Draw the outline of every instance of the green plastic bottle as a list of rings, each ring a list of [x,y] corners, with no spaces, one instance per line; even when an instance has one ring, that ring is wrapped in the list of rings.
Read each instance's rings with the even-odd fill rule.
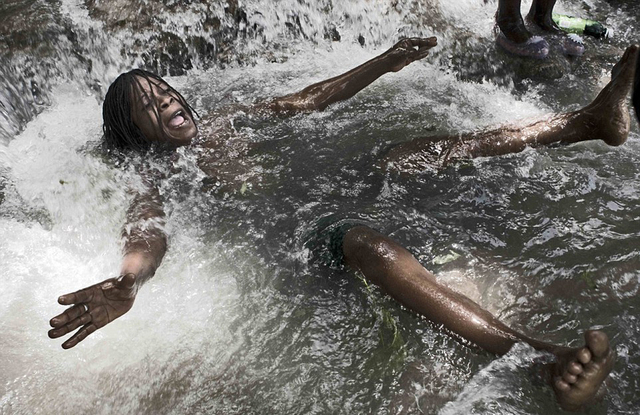
[[[600,23],[596,21],[558,14],[553,13],[552,16],[554,22],[563,30],[570,33],[582,34],[598,38],[609,37],[611,32]]]

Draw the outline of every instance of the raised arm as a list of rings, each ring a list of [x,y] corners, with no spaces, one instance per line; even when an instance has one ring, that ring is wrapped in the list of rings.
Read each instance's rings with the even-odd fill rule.
[[[58,338],[74,331],[73,335],[61,345],[65,349],[73,347],[95,331],[128,312],[132,307],[138,290],[142,284],[154,275],[161,262],[167,247],[167,239],[163,230],[164,216],[161,196],[155,186],[150,186],[135,197],[127,213],[127,222],[123,231],[124,242],[123,257],[119,277],[111,278],[78,291],[60,296],[57,301],[62,305],[71,305],[67,310],[51,319],[50,324],[52,328],[48,333],[50,338]]]
[[[430,49],[437,45],[436,37],[428,38],[409,38],[400,41],[387,51],[382,54],[343,74],[312,85],[296,93],[274,99],[262,105],[276,112],[291,112],[323,110],[330,104],[350,98],[387,72],[397,72],[412,62],[419,60],[427,56]]]

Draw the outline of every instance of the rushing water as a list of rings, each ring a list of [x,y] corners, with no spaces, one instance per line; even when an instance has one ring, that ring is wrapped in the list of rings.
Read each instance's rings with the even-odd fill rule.
[[[617,149],[595,142],[526,152],[408,176],[385,174],[377,168],[380,154],[391,144],[427,134],[455,133],[554,111],[571,110],[592,100],[624,46],[638,41],[639,17],[634,1],[560,1],[558,11],[592,15],[616,30],[616,37],[603,42],[589,41],[585,59],[545,68],[566,70],[563,77],[525,79],[490,41],[495,4],[479,0],[417,1],[404,4],[380,0],[247,2],[132,2],[140,17],[133,20],[125,2],[115,2],[105,18],[103,2],[19,0],[0,4],[2,37],[8,41],[0,61],[0,290],[0,411],[7,414],[112,413],[309,414],[357,413],[544,414],[560,412],[531,360],[541,355],[521,344],[500,359],[468,346],[406,310],[353,273],[323,266],[308,246],[315,229],[333,218],[356,218],[397,239],[440,277],[524,333],[552,342],[580,345],[582,331],[595,326],[608,332],[618,355],[607,397],[589,413],[634,414],[640,411],[639,357],[640,231],[640,141],[635,120],[629,141]],[[101,98],[107,85],[122,70],[140,64],[174,76],[169,79],[202,114],[232,103],[248,104],[267,97],[282,95],[347,70],[385,50],[401,35],[434,35],[440,40],[431,57],[382,78],[352,99],[318,113],[275,119],[239,114],[234,121],[238,134],[257,145],[248,158],[253,179],[204,194],[190,184],[203,178],[190,152],[181,150],[180,172],[163,184],[169,215],[170,248],[156,276],[140,291],[133,309],[123,318],[97,332],[69,352],[47,337],[48,319],[61,311],[57,296],[115,275],[120,261],[119,237],[128,203],[127,184],[136,176],[105,161],[93,149],[101,137]]]

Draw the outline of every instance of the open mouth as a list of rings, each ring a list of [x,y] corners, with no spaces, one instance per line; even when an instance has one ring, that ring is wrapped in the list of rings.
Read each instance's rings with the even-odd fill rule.
[[[186,115],[183,110],[179,110],[174,113],[173,114],[169,120],[168,125],[171,128],[177,128],[181,127],[187,123],[188,121]]]

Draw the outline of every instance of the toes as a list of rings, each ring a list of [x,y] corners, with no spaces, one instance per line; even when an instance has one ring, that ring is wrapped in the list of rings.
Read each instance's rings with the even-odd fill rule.
[[[586,345],[595,357],[604,357],[608,353],[609,349],[609,341],[607,336],[604,332],[600,331],[587,331],[585,334]]]
[[[583,374],[583,369],[582,365],[576,362],[571,362],[567,367],[567,372],[571,374],[576,376],[581,374],[582,372]]]
[[[638,45],[631,45],[625,52],[620,60],[616,64],[612,70],[612,79],[620,78],[623,80],[627,79],[631,79],[634,75],[635,68],[634,68],[638,53]]]
[[[568,383],[561,379],[557,379],[554,384],[555,385],[555,389],[559,392],[565,392],[569,391],[571,387],[570,386]]]
[[[574,375],[568,372],[567,372],[563,375],[562,380],[563,380],[568,384],[570,385],[575,383],[577,380],[577,376]]]
[[[583,365],[589,363],[591,360],[591,355],[592,357],[590,350],[586,347],[585,347],[581,349],[576,353],[576,357],[578,361],[579,362],[583,364]]]

